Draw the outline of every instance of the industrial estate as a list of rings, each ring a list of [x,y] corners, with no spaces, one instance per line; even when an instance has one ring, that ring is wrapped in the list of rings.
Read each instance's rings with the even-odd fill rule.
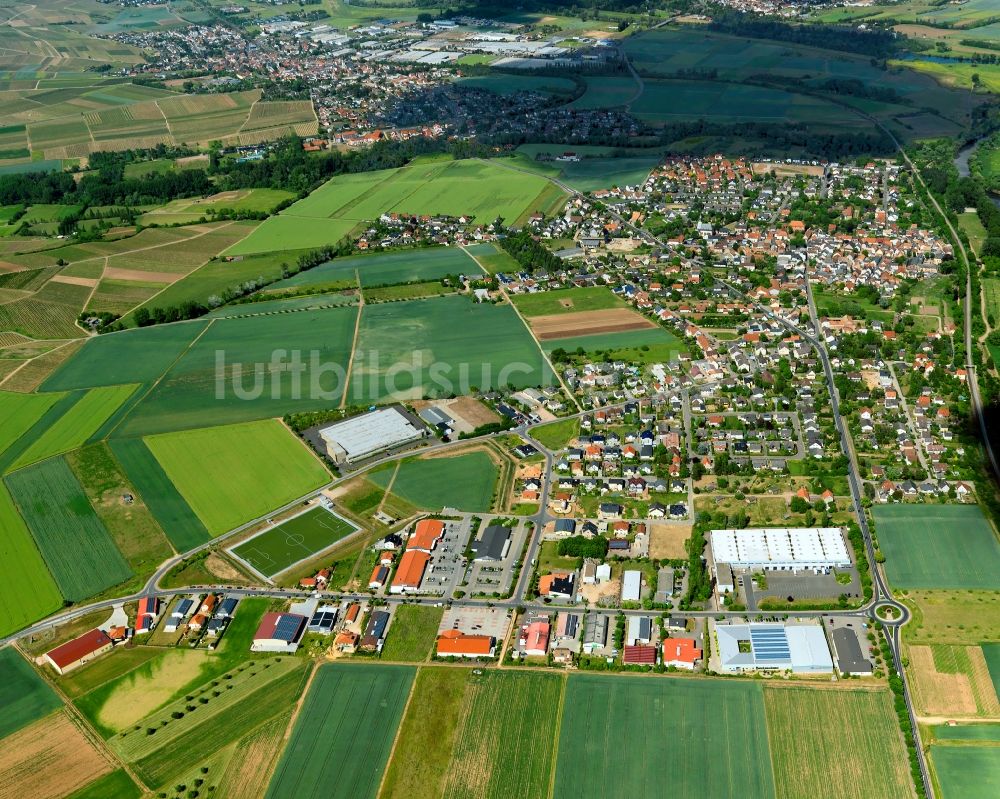
[[[651,796],[775,799],[994,799],[1000,791],[1000,11],[995,0],[776,3],[772,0],[528,0],[518,3],[406,0],[37,0],[0,9],[0,799],[507,799],[576,799]]]

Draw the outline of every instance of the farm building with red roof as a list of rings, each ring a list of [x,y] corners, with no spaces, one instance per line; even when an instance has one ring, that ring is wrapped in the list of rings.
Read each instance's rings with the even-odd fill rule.
[[[51,650],[44,655],[45,660],[51,664],[59,674],[64,674],[89,661],[112,648],[113,644],[112,639],[103,631],[94,629],[78,637]]]

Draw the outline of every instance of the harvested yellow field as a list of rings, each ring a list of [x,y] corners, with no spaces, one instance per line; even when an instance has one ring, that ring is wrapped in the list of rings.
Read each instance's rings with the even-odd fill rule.
[[[908,765],[908,760],[888,689],[854,689],[786,687],[768,684],[764,689],[764,701],[777,799],[842,799],[846,797],[864,797],[868,799],[900,799],[914,796]]]
[[[692,524],[649,524],[650,537],[649,554],[652,559],[687,559],[685,544],[692,534]]]
[[[200,650],[167,650],[163,656],[148,662],[126,675],[99,711],[97,718],[100,723],[110,729],[120,731],[140,721],[172,698],[176,692],[198,677],[205,661],[206,653]]]
[[[0,799],[58,799],[66,796],[112,770],[108,760],[90,742],[64,712],[58,712],[31,725],[4,739],[0,748]]]
[[[939,672],[936,668],[932,649],[928,646],[912,646],[908,648],[913,696],[918,715],[954,717],[977,715],[977,706],[968,675],[963,674]]]

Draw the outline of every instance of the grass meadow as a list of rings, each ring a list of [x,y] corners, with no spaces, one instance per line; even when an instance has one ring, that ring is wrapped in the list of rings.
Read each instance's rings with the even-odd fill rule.
[[[872,507],[879,545],[886,558],[885,567],[890,583],[901,588],[922,589],[1000,589],[1000,544],[982,512],[977,506],[888,505]]]
[[[0,739],[47,715],[63,705],[58,696],[41,677],[37,675],[31,665],[13,648],[9,647],[0,650],[0,710]]]
[[[436,511],[446,507],[473,512],[489,510],[498,477],[498,466],[486,452],[473,451],[468,453],[445,457],[405,460],[398,464],[390,464],[369,474],[370,481],[418,507]]]
[[[177,490],[142,439],[131,438],[127,439],[114,439],[109,442],[112,451],[132,485],[136,488],[141,501],[145,502],[156,521],[178,553],[186,551],[206,542],[210,537],[204,525]]]
[[[68,600],[77,601],[90,597],[129,578],[132,572],[107,530],[92,508],[79,482],[64,459],[52,458],[8,475],[5,479],[9,490],[63,596]]]
[[[284,753],[276,768],[266,794],[268,799],[374,799],[412,686],[415,670],[409,667],[372,664],[356,665],[324,664],[318,668]]]
[[[395,611],[387,640],[382,652],[382,659],[389,661],[420,662],[426,659],[435,643],[438,629],[444,612],[442,608],[414,605],[399,605]]]
[[[936,744],[929,747],[930,762],[939,787],[939,795],[944,799],[992,799],[1000,786],[1000,746],[990,745],[957,745],[951,746]]]
[[[515,295],[511,300],[521,313],[528,318],[542,316],[628,307],[626,302],[618,297],[607,287],[595,286],[554,290],[530,294]]]
[[[186,431],[147,437],[147,445],[181,495],[201,520],[211,536],[218,535],[289,502],[328,482],[329,474],[317,458],[281,423],[272,419],[257,422]]]

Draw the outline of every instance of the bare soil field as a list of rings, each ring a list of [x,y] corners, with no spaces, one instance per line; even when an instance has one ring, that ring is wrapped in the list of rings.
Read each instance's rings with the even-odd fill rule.
[[[112,770],[108,760],[94,747],[64,712],[59,712],[29,726],[6,738],[0,748],[0,799],[21,799],[29,796],[33,799],[56,799],[66,796]]]
[[[500,416],[476,399],[466,396],[461,396],[447,403],[446,407],[448,412],[459,417],[474,428],[486,424],[500,422]]]
[[[97,285],[98,280],[94,278],[79,277],[67,275],[56,275],[51,278],[51,283],[58,283],[67,284],[92,288]]]
[[[683,559],[687,557],[687,552],[685,548],[685,543],[691,536],[692,526],[681,524],[649,524],[650,541],[649,554],[652,559]]]
[[[941,673],[936,670],[931,648],[927,646],[910,646],[909,651],[911,672],[916,705],[921,715],[938,716],[976,716],[977,707],[970,680],[966,675]]]
[[[627,307],[600,310],[538,316],[529,319],[531,330],[539,340],[566,338],[600,333],[623,332],[656,327],[653,323]]]
[[[764,162],[753,162],[751,167],[754,174],[765,174],[773,171],[779,176],[788,176],[801,175],[820,176],[823,172],[824,167],[805,164],[783,164]]]
[[[206,559],[204,564],[207,571],[216,576],[222,579],[232,581],[239,581],[245,579],[243,575],[233,566],[227,561],[216,553],[212,553]]]
[[[103,278],[131,281],[162,283],[172,283],[185,275],[180,273],[134,270],[130,269],[114,267],[106,267],[103,272]]]

